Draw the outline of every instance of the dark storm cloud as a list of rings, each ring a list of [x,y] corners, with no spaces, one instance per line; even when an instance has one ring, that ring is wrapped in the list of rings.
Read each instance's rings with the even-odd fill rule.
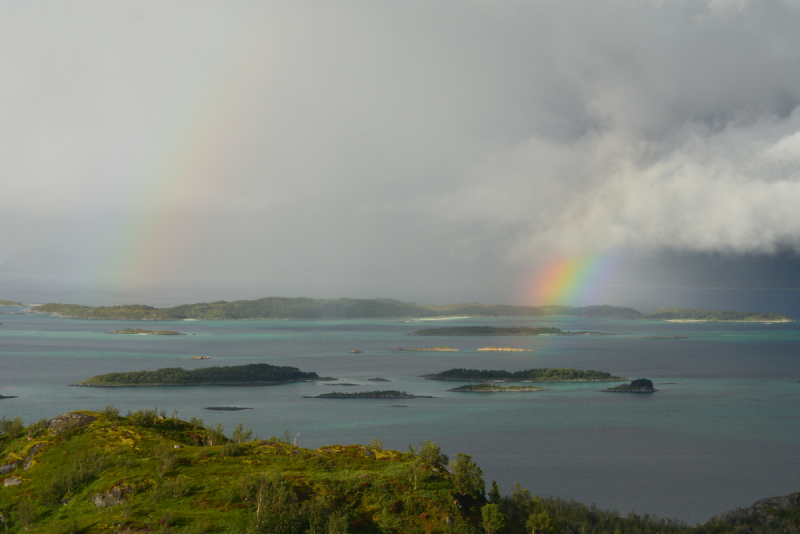
[[[4,177],[0,208],[2,223],[16,230],[0,239],[4,257],[25,249],[79,249],[100,258],[125,226],[178,209],[192,231],[183,236],[175,271],[249,276],[265,273],[325,272],[337,279],[416,276],[433,280],[456,271],[463,280],[510,271],[553,254],[581,255],[620,249],[639,251],[768,252],[800,243],[800,110],[800,9],[796,2],[703,1],[429,2],[112,3],[6,3],[0,9],[0,171]],[[200,163],[179,193],[166,194],[181,159]]]

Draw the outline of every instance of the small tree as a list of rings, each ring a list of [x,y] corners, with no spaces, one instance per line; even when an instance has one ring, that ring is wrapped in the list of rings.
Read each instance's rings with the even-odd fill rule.
[[[440,447],[434,442],[427,439],[421,446],[419,452],[420,456],[436,463],[443,465],[447,465],[449,462],[447,455],[443,454]]]
[[[119,417],[119,409],[112,405],[107,405],[104,409],[102,413],[107,420],[112,422],[116,421]]]
[[[382,451],[383,450],[384,442],[377,437],[367,444],[367,446],[374,449],[378,451]]]
[[[489,493],[488,498],[489,501],[494,504],[498,504],[501,500],[501,496],[499,487],[494,479],[491,484]]]
[[[224,428],[221,423],[217,423],[214,427],[206,427],[206,437],[207,445],[212,446],[217,445],[225,441]]]
[[[502,529],[505,525],[505,519],[498,505],[494,504],[487,504],[481,508],[482,521],[482,525],[486,533],[487,534],[493,534]]]
[[[455,461],[450,463],[454,485],[457,492],[463,495],[469,495],[476,498],[484,495],[485,489],[485,484],[482,469],[475,464],[471,459],[471,455],[459,453],[455,457]]]
[[[418,487],[418,482],[424,478],[427,472],[426,466],[424,462],[420,457],[415,457],[409,465],[409,478],[413,485],[415,491]]]
[[[251,441],[253,433],[251,429],[246,429],[243,422],[237,424],[232,433],[231,438],[235,443],[243,443],[249,441]]]
[[[532,511],[526,523],[526,529],[533,534],[548,534],[556,532],[557,526],[555,521],[550,514],[547,508],[539,497],[534,497],[532,501]]]

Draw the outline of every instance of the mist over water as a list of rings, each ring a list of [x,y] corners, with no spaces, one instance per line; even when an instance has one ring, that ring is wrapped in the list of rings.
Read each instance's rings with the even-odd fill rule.
[[[553,326],[567,330],[597,330],[616,334],[597,337],[431,338],[407,337],[408,332],[433,325],[392,320],[288,321],[192,321],[147,323],[146,328],[177,330],[192,335],[175,337],[109,336],[104,332],[125,327],[142,327],[141,323],[120,321],[85,321],[0,313],[1,394],[19,397],[1,401],[1,415],[21,415],[27,423],[72,409],[100,409],[112,403],[124,412],[143,408],[178,409],[180,418],[201,417],[210,423],[222,422],[228,430],[241,420],[264,438],[289,430],[304,447],[369,441],[376,436],[398,451],[432,438],[450,454],[468,452],[484,470],[487,483],[496,480],[507,493],[516,481],[536,494],[573,498],[607,508],[679,518],[692,523],[765,497],[797,491],[800,470],[797,404],[800,399],[800,329],[794,324],[760,325],[713,323],[697,324],[568,318],[478,318],[448,321],[448,325]],[[97,374],[178,366],[188,368],[261,362],[293,366],[358,385],[290,384],[275,387],[75,388],[67,385]],[[518,370],[537,367],[567,367],[602,370],[631,378],[650,377],[660,391],[650,396],[600,393],[606,385],[594,383],[547,383],[547,392],[479,395],[446,392],[460,383],[423,380],[419,375],[456,367]],[[330,400],[302,398],[330,391],[357,391],[393,388],[436,398],[400,400]],[[463,350],[452,353],[393,352],[392,347],[449,345]],[[488,345],[516,346],[534,352],[490,353],[475,350]],[[254,409],[236,412],[205,411],[206,406],[242,406]],[[684,335],[683,340],[645,340],[648,335]],[[189,360],[194,354],[209,355],[212,360]],[[369,382],[371,377],[384,377],[392,382]]]

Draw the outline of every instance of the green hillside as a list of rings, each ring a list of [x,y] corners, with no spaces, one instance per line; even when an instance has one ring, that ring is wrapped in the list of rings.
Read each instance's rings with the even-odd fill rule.
[[[330,445],[312,449],[298,447],[287,430],[282,438],[258,439],[240,423],[227,436],[222,425],[207,425],[197,418],[187,422],[154,410],[141,410],[122,417],[110,405],[102,412],[76,411],[25,427],[21,419],[0,418],[0,527],[7,533],[91,534],[96,533],[146,533],[399,534],[448,533],[460,534],[585,533],[595,534],[664,533],[724,534],[738,532],[794,532],[800,517],[799,494],[761,501],[749,509],[737,509],[697,527],[646,515],[623,515],[573,501],[537,497],[517,485],[505,497],[494,482],[486,493],[482,470],[465,454],[459,453],[451,460],[430,440],[405,452],[384,450],[378,438],[368,445]]]
[[[22,306],[22,304],[16,302],[5,300],[0,299],[0,306]]]

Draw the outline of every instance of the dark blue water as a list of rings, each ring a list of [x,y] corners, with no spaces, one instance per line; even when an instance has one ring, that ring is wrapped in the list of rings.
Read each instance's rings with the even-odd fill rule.
[[[0,401],[0,416],[22,416],[27,423],[74,409],[100,409],[111,403],[124,412],[141,408],[178,409],[180,418],[201,417],[209,423],[221,422],[229,429],[242,420],[263,438],[290,431],[304,447],[368,441],[378,436],[388,447],[403,450],[428,438],[438,442],[447,453],[469,452],[483,469],[487,483],[496,479],[505,492],[516,482],[538,494],[572,498],[603,507],[678,518],[693,523],[760,498],[800,491],[800,328],[796,324],[680,323],[565,318],[537,319],[461,319],[438,324],[536,325],[615,333],[609,336],[504,338],[408,337],[406,333],[435,324],[380,320],[338,321],[251,321],[152,323],[67,320],[41,315],[0,313],[0,394],[19,397]],[[261,362],[292,366],[360,385],[352,387],[317,384],[290,384],[274,387],[119,388],[76,388],[68,385],[100,373],[178,366],[188,368]],[[631,378],[650,377],[660,391],[652,395],[601,393],[602,383],[548,383],[548,391],[516,394],[466,394],[445,391],[460,384],[423,380],[419,375],[455,367],[517,370],[535,367],[570,367],[601,370]],[[437,398],[404,400],[327,400],[302,398],[333,390],[350,390],[397,389]],[[170,337],[106,335],[108,331],[127,327],[176,330],[194,335]],[[449,345],[463,350],[453,353],[393,352],[393,347]],[[516,346],[533,352],[505,353],[477,352],[477,348],[490,345]],[[240,412],[211,412],[203,407],[236,405],[254,409]],[[645,340],[648,335],[684,335],[688,340]],[[369,377],[385,377],[392,382],[370,383]],[[210,360],[189,360],[191,355],[208,355]]]

